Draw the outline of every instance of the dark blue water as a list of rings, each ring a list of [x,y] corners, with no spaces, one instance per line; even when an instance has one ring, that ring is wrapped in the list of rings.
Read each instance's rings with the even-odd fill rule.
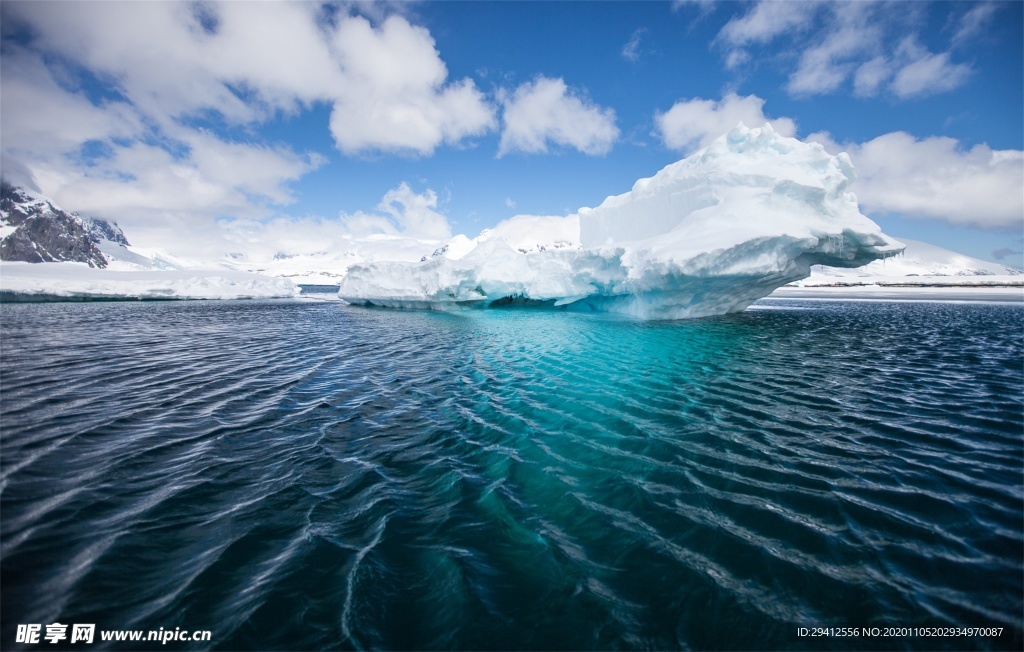
[[[209,629],[211,644],[170,643],[162,648],[275,649],[1021,649],[1024,579],[1024,307],[992,304],[778,302],[732,317],[673,323],[644,323],[595,315],[509,309],[446,314],[357,309],[333,303],[286,301],[0,305],[2,358],[0,369],[0,649],[13,649],[18,623],[95,623],[98,629]],[[1002,636],[811,639],[798,636],[798,626],[1001,626]]]

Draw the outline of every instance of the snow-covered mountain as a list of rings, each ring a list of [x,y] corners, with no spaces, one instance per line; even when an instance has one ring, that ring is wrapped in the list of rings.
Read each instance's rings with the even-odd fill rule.
[[[860,284],[907,284],[920,285],[1009,284],[1018,285],[1024,282],[1024,271],[1016,268],[982,260],[961,254],[930,244],[910,239],[899,238],[907,246],[902,254],[882,260],[878,260],[858,268],[847,269],[819,266],[813,266],[810,277],[797,283],[803,287]]]
[[[0,260],[31,262],[84,262],[91,267],[106,268],[109,262],[101,248],[105,244],[107,248],[128,247],[128,241],[119,227],[103,220],[89,218],[65,211],[48,199],[5,182],[0,183]]]
[[[971,257],[920,241],[900,238],[906,247],[903,253],[893,258],[873,262],[860,268],[850,269],[820,268],[827,274],[841,274],[850,276],[954,276],[1007,275],[1024,275],[1024,271],[1008,266]]]
[[[341,249],[334,251],[321,251],[309,253],[295,253],[280,251],[270,256],[260,257],[237,252],[227,254],[218,264],[229,269],[285,278],[297,284],[337,285],[351,266],[378,259],[419,260],[443,244],[437,241],[425,242],[407,238],[394,238],[383,236],[359,241],[351,240]]]
[[[37,263],[48,262],[65,262],[84,263],[91,267],[122,271],[171,270],[197,266],[196,263],[175,257],[160,251],[133,247],[118,224],[101,219],[82,216],[77,213],[64,210],[51,199],[5,182],[0,182],[0,261]]]
[[[290,281],[223,269],[201,269],[194,264],[157,251],[132,247],[122,231],[116,224],[67,212],[47,198],[4,182],[0,194],[0,300],[133,299],[225,299],[293,297],[300,290]]]

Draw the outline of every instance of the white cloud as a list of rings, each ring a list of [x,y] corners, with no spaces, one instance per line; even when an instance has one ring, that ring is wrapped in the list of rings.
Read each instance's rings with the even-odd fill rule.
[[[808,27],[813,20],[821,4],[817,2],[796,2],[762,1],[755,5],[744,16],[732,18],[718,34],[718,39],[732,46],[741,46],[753,43],[766,43],[783,34],[790,34]]]
[[[375,28],[363,17],[343,14],[331,23],[318,16],[318,3],[115,3],[46,3],[12,3],[4,18],[31,27],[33,49],[72,60],[114,88],[132,107],[161,129],[187,118],[214,114],[230,124],[247,125],[263,122],[281,111],[291,114],[318,101],[333,105],[329,127],[339,149],[346,153],[375,151],[429,154],[440,144],[453,144],[496,128],[495,111],[469,78],[447,82],[447,70],[428,31],[392,14]]]
[[[672,0],[672,8],[674,12],[685,6],[698,6],[702,12],[708,12],[712,10],[717,0]]]
[[[620,135],[615,123],[615,114],[612,109],[600,107],[578,93],[570,91],[562,79],[540,77],[535,80],[521,85],[513,92],[503,94],[503,124],[498,157],[516,151],[528,153],[547,152],[549,144],[570,147],[588,155],[601,155],[607,153]]]
[[[856,62],[876,51],[881,41],[881,35],[878,25],[872,19],[873,6],[864,3],[845,3],[831,6],[830,26],[816,43],[802,52],[797,70],[790,75],[787,88],[793,95],[808,95],[833,92],[846,81],[857,66]]]
[[[892,132],[863,143],[836,144],[827,133],[812,134],[808,140],[822,143],[831,152],[848,151],[858,176],[851,188],[856,194],[863,209],[868,212],[893,213],[911,217],[940,219],[954,224],[1018,228],[1024,223],[1024,192],[1020,183],[1024,175],[1024,150],[993,150],[983,143],[967,150],[955,139],[944,137],[916,138],[904,132]]]
[[[952,40],[954,44],[958,45],[970,40],[982,33],[987,29],[1000,5],[994,2],[979,2],[956,21],[959,26]]]
[[[422,239],[437,240],[449,239],[452,235],[447,217],[436,211],[437,203],[437,194],[429,189],[421,194],[414,193],[406,183],[402,183],[400,186],[387,192],[377,208],[384,213],[397,225],[399,233],[405,236]]]
[[[452,81],[428,31],[397,15],[383,16],[374,24],[343,9],[328,20],[319,3],[21,2],[4,4],[5,36],[18,28],[28,40],[5,43],[2,61],[2,157],[4,169],[61,203],[82,212],[118,220],[134,240],[175,239],[175,232],[202,232],[205,245],[221,240],[212,220],[228,215],[241,219],[265,219],[295,198],[291,184],[326,161],[320,153],[298,152],[260,137],[259,127],[266,121],[322,103],[332,108],[329,124],[322,125],[343,153],[386,152],[429,154],[442,144],[454,145],[496,128],[495,110],[469,78]],[[394,228],[436,237],[448,233],[447,221],[434,210],[436,199],[399,188],[392,192],[383,218]],[[195,124],[227,124],[231,132],[208,131]]]
[[[317,255],[321,264],[337,264],[331,271],[340,272],[350,263],[376,258],[391,260],[419,260],[422,255],[429,255],[441,241],[450,239],[451,231],[446,217],[436,211],[437,195],[430,189],[418,194],[403,183],[386,193],[375,211],[340,214],[333,218],[318,216],[299,217],[269,214],[237,217],[215,221],[190,221],[171,215],[159,224],[143,225],[143,229],[127,231],[132,244],[177,251],[194,259],[218,260],[228,253],[241,254],[243,260],[254,262],[270,261],[278,252],[288,255]]]
[[[734,93],[727,93],[720,102],[698,98],[677,101],[667,112],[655,114],[655,122],[658,134],[667,148],[687,152],[705,146],[717,137],[730,131],[741,121],[752,128],[769,122],[776,131],[785,136],[793,136],[796,132],[795,122],[789,118],[769,119],[763,112],[764,100],[755,95],[739,96]]]
[[[193,132],[182,138],[192,149],[188,160],[199,175],[210,182],[237,189],[252,196],[259,197],[278,205],[290,203],[295,199],[286,183],[297,180],[306,173],[319,167],[326,161],[318,154],[300,155],[287,148],[247,143],[226,142],[207,133]]]
[[[643,35],[646,31],[644,28],[637,28],[632,34],[629,40],[623,47],[621,51],[621,56],[629,61],[634,63],[638,61],[641,53],[640,46]]]
[[[173,2],[75,2],[69,3],[42,2],[38,3],[11,3],[9,14],[13,19],[27,21],[34,34],[33,47],[66,57],[115,85],[118,91],[140,111],[159,122],[210,108],[232,122],[248,122],[259,116],[259,110],[236,96],[228,86],[228,81],[243,82],[243,79],[220,80],[216,73],[217,61],[209,50],[216,37],[204,32],[190,4]]]
[[[466,137],[484,134],[495,127],[494,109],[485,100],[482,94],[468,78],[445,86],[447,71],[427,30],[410,24],[403,17],[391,16],[376,30],[365,18],[353,17],[342,20],[331,41],[344,73],[343,85],[336,90],[337,96],[330,120],[330,128],[339,149],[347,153],[370,151],[392,151],[430,154],[442,143],[457,143]]]
[[[208,6],[217,21],[216,33],[200,37],[200,50],[209,63],[211,74],[225,84],[237,84],[256,93],[258,102],[269,108],[292,112],[315,101],[334,99],[336,89],[344,85],[345,79],[325,34],[325,28],[317,23],[317,4],[306,2],[276,2],[260,3],[257,10],[249,2],[224,2]]]
[[[839,2],[831,3],[761,0],[742,15],[733,18],[720,31],[714,42],[725,46],[724,62],[727,69],[733,69],[768,56],[784,65],[787,60],[796,58],[796,67],[790,71],[786,88],[791,95],[800,96],[834,93],[843,89],[852,79],[854,95],[871,97],[887,91],[900,99],[949,91],[963,84],[972,72],[969,65],[952,61],[950,52],[933,53],[917,44],[916,34],[922,13],[921,8],[910,3]],[[976,35],[991,19],[994,7],[983,3],[964,14],[961,28],[953,40],[954,44]],[[765,45],[787,38],[794,45],[783,45],[782,56],[777,50],[765,51]]]
[[[371,151],[408,151],[427,155],[443,143],[452,144],[495,128],[494,111],[469,78],[447,83],[447,70],[428,31],[392,14],[375,29],[365,17],[342,15],[333,26],[318,20],[316,3],[179,3],[175,2],[127,3],[46,3],[17,3],[12,18],[27,21],[37,34],[36,46],[66,56],[116,84],[119,91],[142,112],[160,124],[212,110],[231,123],[245,124],[266,120],[276,111],[294,112],[318,100],[333,103],[330,128],[339,149],[347,153]]]
[[[325,252],[343,257],[343,253],[351,247],[352,239],[341,220],[307,216],[299,218],[291,217],[277,217],[266,220],[239,218],[218,222],[219,235],[223,242],[221,253],[240,254],[250,260],[267,261],[279,253],[294,255],[307,255]]]
[[[100,106],[95,105],[80,93],[67,91],[59,86],[39,55],[12,45],[0,59],[0,72],[3,82],[3,88],[0,94],[0,127],[3,149],[10,155],[34,153],[47,157],[75,151],[85,142],[113,138],[133,138],[143,131],[142,121],[132,107],[124,102],[109,102]]]
[[[893,90],[899,98],[933,94],[951,90],[961,85],[972,71],[969,65],[951,63],[949,53],[934,54],[919,45],[913,37],[908,37],[901,42],[897,54],[903,62],[901,69],[896,73],[892,83]]]
[[[176,156],[162,147],[139,142],[112,146],[108,155],[87,166],[78,166],[61,158],[36,162],[33,169],[40,190],[62,204],[83,212],[117,220],[127,228],[143,228],[145,223],[184,216],[193,223],[224,215],[261,216],[269,213],[268,204],[282,204],[292,201],[291,192],[283,185],[318,167],[322,161],[316,156],[301,156],[289,150],[222,141],[210,135],[189,135],[193,149],[185,156]]]
[[[892,74],[891,66],[886,57],[880,55],[862,64],[858,67],[854,77],[854,90],[856,95],[866,97],[874,96],[878,93],[882,85]]]
[[[404,182],[397,187],[387,192],[378,205],[376,214],[360,211],[353,213],[342,213],[340,219],[344,232],[353,239],[364,239],[380,236],[400,237],[424,240],[445,240],[451,237],[451,228],[446,216],[436,211],[438,199],[435,191],[428,189],[420,194],[414,192],[408,184]]]
[[[728,53],[725,64],[728,69],[732,70],[737,68],[748,62],[751,58],[748,51],[741,49],[734,49]]]

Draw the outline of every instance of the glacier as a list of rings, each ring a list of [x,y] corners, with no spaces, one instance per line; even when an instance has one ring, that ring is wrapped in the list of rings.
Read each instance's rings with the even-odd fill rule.
[[[300,287],[285,279],[229,270],[205,269],[124,271],[93,268],[84,263],[68,262],[29,263],[3,261],[0,265],[0,300],[28,301],[61,299],[84,300],[245,299],[291,298],[299,295]]]
[[[821,145],[781,136],[769,125],[751,129],[741,123],[707,147],[645,179],[639,179],[628,193],[609,197],[600,205],[563,218],[516,217],[471,240],[462,236],[435,255],[418,262],[375,262],[351,267],[340,283],[339,297],[356,305],[439,310],[516,305],[613,312],[643,319],[675,319],[710,316],[740,311],[779,287],[809,277],[812,266],[857,267],[901,253],[903,244],[883,234],[879,226],[861,213],[849,186],[856,176],[847,154],[829,155]]]

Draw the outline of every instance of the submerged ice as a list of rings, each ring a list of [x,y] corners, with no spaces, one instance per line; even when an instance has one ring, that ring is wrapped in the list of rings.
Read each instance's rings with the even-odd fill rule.
[[[351,303],[389,307],[431,309],[492,306],[516,303],[615,312],[647,319],[673,319],[739,312],[778,287],[808,277],[812,265],[855,268],[902,251],[902,245],[883,234],[877,225],[860,213],[855,196],[847,190],[855,175],[848,155],[831,156],[819,145],[781,136],[768,125],[751,129],[741,124],[703,150],[635,183],[630,192],[607,198],[600,206],[563,218],[514,217],[472,240],[459,235],[450,246],[421,262],[377,262],[350,268],[338,294]]]

